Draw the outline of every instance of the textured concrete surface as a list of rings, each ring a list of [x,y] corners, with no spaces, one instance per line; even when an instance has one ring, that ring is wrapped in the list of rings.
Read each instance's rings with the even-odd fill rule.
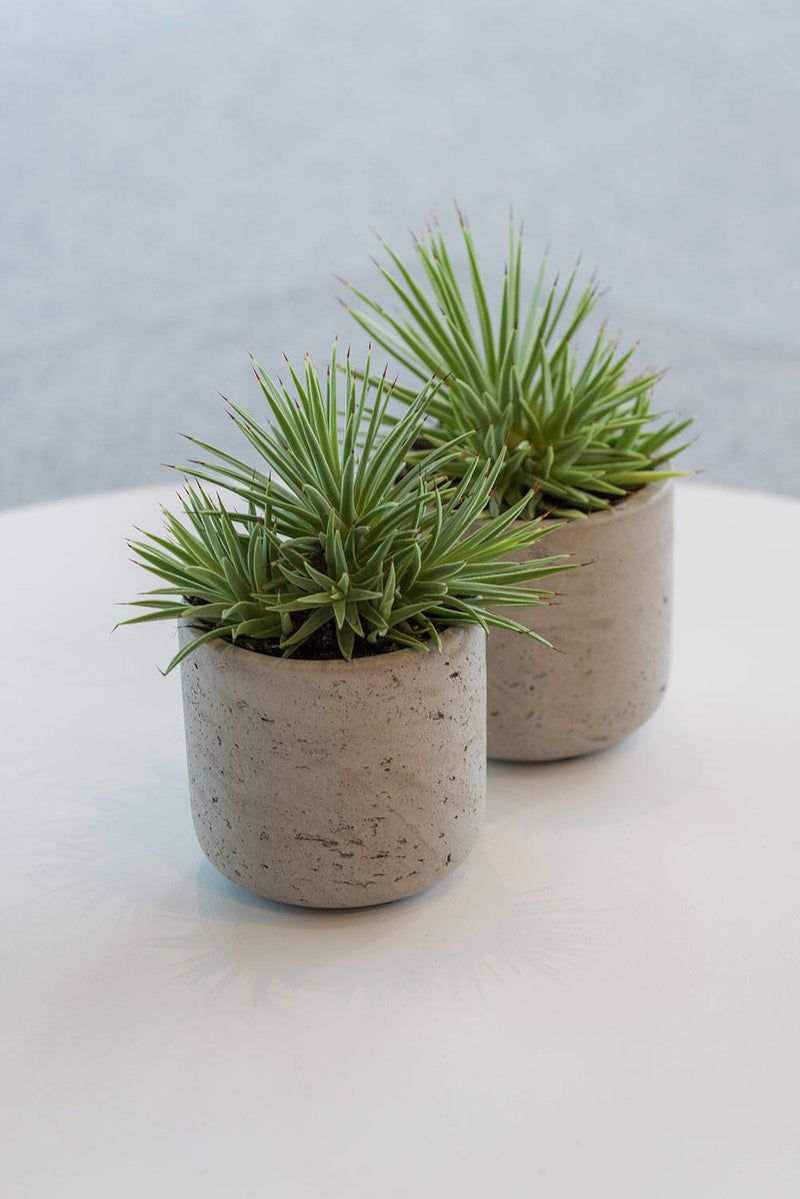
[[[545,607],[506,610],[507,614],[546,638],[559,652],[555,652],[529,639],[497,629],[487,637],[487,699],[488,753],[491,758],[520,761],[546,761],[574,757],[613,745],[642,725],[663,700],[669,675],[672,614],[673,483],[669,481],[644,488],[612,508],[562,525],[536,544],[511,555],[516,561],[567,553],[582,567],[543,581],[558,595]]]
[[[333,908],[370,906],[415,894],[442,880],[463,862],[475,844],[484,817],[486,785],[486,704],[485,635],[476,627],[447,631],[441,653],[409,650],[345,663],[275,659],[215,641],[198,648],[181,665],[192,815],[198,839],[210,861],[233,882],[263,897],[304,906]],[[180,630],[182,645],[194,635],[185,627]]]
[[[182,430],[230,444],[217,389],[258,410],[246,349],[277,372],[283,350],[326,358],[334,330],[362,345],[336,301],[334,273],[373,285],[371,224],[399,246],[431,211],[450,221],[453,195],[466,207],[484,256],[499,263],[508,202],[525,218],[531,261],[549,241],[553,262],[567,267],[579,250],[611,288],[603,313],[641,346],[642,364],[671,367],[660,389],[662,407],[697,413],[700,441],[688,460],[710,480],[797,493],[800,227],[796,219],[800,158],[795,154],[800,11],[790,0],[678,0],[542,3],[472,0],[394,5],[302,0],[290,6],[244,0],[147,0],[134,7],[116,0],[34,1],[5,8],[0,49],[2,271],[0,275],[0,399],[3,424],[0,505],[164,479],[159,463],[183,458]]]

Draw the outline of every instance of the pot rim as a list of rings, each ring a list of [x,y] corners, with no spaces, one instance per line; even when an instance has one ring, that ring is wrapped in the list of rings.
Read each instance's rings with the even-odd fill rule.
[[[454,649],[474,628],[483,633],[480,625],[453,625],[439,631],[443,649],[439,652],[432,643],[427,652],[406,647],[385,653],[346,660],[342,658],[320,659],[302,659],[259,653],[234,644],[225,638],[214,638],[203,644],[199,649],[207,649],[217,654],[235,654],[241,666],[250,661],[248,668],[269,669],[273,666],[302,672],[340,670],[379,671],[389,666],[402,668],[404,663],[412,660],[419,662],[427,656],[436,661],[450,649]],[[189,617],[178,621],[179,628],[196,628]],[[194,650],[181,664],[192,661]]]
[[[630,514],[634,509],[639,510],[657,502],[664,492],[672,488],[674,484],[674,477],[647,484],[631,492],[624,498],[604,509],[593,510],[583,517],[529,517],[524,519],[518,518],[512,525],[537,523],[547,528],[562,527],[566,525],[579,525],[584,527],[591,523],[598,524],[604,521],[618,520]]]

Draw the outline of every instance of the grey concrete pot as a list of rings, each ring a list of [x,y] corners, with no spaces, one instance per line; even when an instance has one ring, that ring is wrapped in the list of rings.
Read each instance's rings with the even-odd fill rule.
[[[197,836],[207,857],[225,876],[256,894],[286,903],[325,908],[355,907],[383,903],[423,891],[457,867],[471,851],[483,820],[486,782],[485,637],[480,628],[457,628],[444,632],[442,653],[405,650],[349,662],[284,659],[257,654],[218,639],[200,647],[181,663],[191,806]],[[182,645],[192,636],[185,626],[179,630]]]
[[[567,553],[587,566],[553,577],[550,588],[564,594],[549,606],[508,610],[508,614],[547,638],[562,652],[557,654],[518,634],[493,629],[487,640],[488,756],[505,760],[536,761],[570,758],[612,745],[639,727],[657,709],[666,688],[669,670],[672,593],[672,481],[648,485],[611,508],[568,523],[533,546],[512,556],[518,559]]]

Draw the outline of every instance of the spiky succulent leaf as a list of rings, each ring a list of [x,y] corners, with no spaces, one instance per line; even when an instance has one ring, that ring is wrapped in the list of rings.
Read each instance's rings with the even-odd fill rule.
[[[446,467],[451,476],[465,472],[474,460],[499,461],[503,448],[507,449],[490,504],[492,514],[514,504],[534,489],[524,515],[548,512],[566,517],[585,516],[589,511],[606,507],[631,489],[680,473],[661,468],[683,449],[675,441],[692,421],[674,419],[654,429],[650,398],[658,373],[626,374],[633,351],[621,354],[602,328],[581,360],[571,344],[595,307],[599,292],[594,282],[576,295],[577,267],[561,288],[557,280],[544,295],[545,259],[525,311],[521,303],[522,235],[510,220],[508,254],[499,310],[493,322],[471,232],[459,211],[475,316],[471,317],[441,230],[436,226],[414,244],[428,289],[418,282],[396,253],[383,244],[391,266],[378,268],[402,307],[395,317],[356,287],[349,288],[367,308],[348,310],[369,335],[419,379],[438,378],[443,386],[426,390],[426,410],[436,422],[425,430],[427,446],[438,447],[463,437],[459,454]],[[396,387],[394,396],[410,404],[416,393],[410,388]],[[427,451],[414,448],[408,462],[418,462]]]
[[[232,403],[229,407],[234,422],[262,461],[260,470],[203,442],[212,460],[192,463],[181,519],[165,511],[166,536],[149,534],[131,544],[142,566],[161,580],[161,585],[135,603],[149,612],[124,623],[177,617],[210,626],[171,660],[169,671],[199,643],[217,637],[263,642],[273,652],[289,656],[327,628],[342,658],[350,658],[364,642],[426,647],[439,644],[439,630],[452,625],[514,628],[542,640],[494,609],[543,603],[552,593],[530,585],[574,564],[553,556],[519,564],[504,559],[511,551],[535,543],[548,529],[538,522],[513,523],[531,498],[527,493],[497,522],[479,521],[505,466],[503,447],[490,467],[473,456],[454,483],[443,481],[461,444],[441,440],[411,471],[406,462],[422,432],[436,386],[426,385],[393,423],[387,424],[388,389],[383,378],[370,390],[369,361],[359,380],[346,362],[342,397],[338,396],[335,351],[324,387],[308,357],[301,377],[290,367],[291,391],[254,364],[272,422],[263,426]],[[203,482],[228,489],[241,501],[238,508],[204,491]]]

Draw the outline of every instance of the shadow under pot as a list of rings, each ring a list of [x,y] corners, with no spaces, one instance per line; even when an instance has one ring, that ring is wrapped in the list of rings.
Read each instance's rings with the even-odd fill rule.
[[[673,483],[666,481],[644,487],[608,509],[570,521],[534,545],[510,556],[517,560],[567,553],[585,566],[553,577],[552,589],[561,594],[546,607],[509,610],[508,614],[546,638],[561,652],[557,653],[521,635],[493,629],[487,639],[487,685],[488,754],[491,758],[522,761],[548,761],[578,756],[615,744],[643,724],[657,708],[665,692],[669,674],[672,589]]]
[[[475,842],[484,816],[486,783],[485,636],[479,627],[448,628],[442,635],[443,652],[403,649],[360,659],[316,661],[269,656],[237,647],[221,638],[201,645],[181,663],[191,809],[195,830],[205,854],[218,870],[245,889],[272,900],[309,907],[348,908],[379,904],[412,895],[438,882],[465,860]],[[182,646],[195,635],[186,624],[178,630]]]

